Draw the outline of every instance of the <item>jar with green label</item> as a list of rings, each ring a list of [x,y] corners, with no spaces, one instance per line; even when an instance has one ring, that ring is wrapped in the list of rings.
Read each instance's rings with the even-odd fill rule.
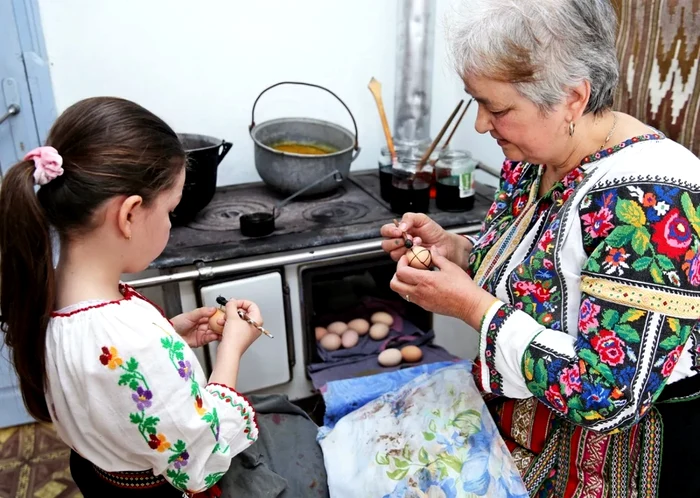
[[[446,150],[441,153],[435,167],[436,185],[436,204],[439,209],[446,211],[467,211],[473,209],[475,200],[474,173],[477,163],[468,152],[460,150]]]

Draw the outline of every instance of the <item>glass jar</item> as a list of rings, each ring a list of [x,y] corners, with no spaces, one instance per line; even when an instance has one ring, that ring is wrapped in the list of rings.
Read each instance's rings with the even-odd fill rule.
[[[392,168],[392,161],[387,145],[381,148],[378,162],[380,185],[380,194],[383,200],[390,202],[391,198]],[[419,159],[431,144],[430,139],[420,141],[410,140],[396,140],[394,144],[397,157],[397,161],[405,158],[418,156]]]
[[[441,153],[435,166],[436,188],[436,204],[439,209],[446,211],[467,211],[473,209],[475,200],[474,173],[477,163],[468,152],[459,150],[446,150]]]
[[[407,212],[412,212],[427,213],[429,209],[430,199],[430,190],[432,174],[432,167],[428,164],[422,167],[419,172],[418,165],[420,161],[420,156],[417,156],[405,157],[399,160],[392,169],[392,179],[390,199],[391,206],[391,210],[397,214],[402,215]]]

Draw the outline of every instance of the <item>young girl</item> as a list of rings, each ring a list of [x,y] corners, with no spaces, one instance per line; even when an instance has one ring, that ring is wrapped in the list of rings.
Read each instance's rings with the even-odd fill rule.
[[[249,403],[234,390],[240,357],[260,333],[237,316],[239,307],[258,323],[264,322],[255,303],[233,299],[227,304],[224,334],[219,338],[206,324],[215,309],[205,308],[169,320],[133,289],[120,283],[120,275],[144,270],[167,244],[170,228],[169,214],[179,203],[185,176],[186,156],[175,132],[159,118],[133,102],[114,98],[90,98],[71,106],[58,118],[50,133],[47,146],[33,150],[4,177],[0,194],[0,301],[6,345],[10,346],[25,404],[35,419],[53,422],[61,438],[72,448],[70,472],[85,498],[113,496],[173,497],[211,491],[230,465],[231,459],[257,439],[256,417]],[[199,346],[220,338],[214,371],[207,382],[191,348]],[[60,247],[58,265],[54,270],[53,251]]]

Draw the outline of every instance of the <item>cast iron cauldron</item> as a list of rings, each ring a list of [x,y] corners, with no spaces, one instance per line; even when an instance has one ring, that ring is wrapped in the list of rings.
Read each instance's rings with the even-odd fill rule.
[[[186,177],[182,198],[180,202],[172,214],[171,219],[173,225],[183,225],[194,219],[198,212],[202,210],[211,200],[214,195],[216,187],[218,166],[232,146],[231,142],[203,135],[189,134],[177,134],[187,154],[188,162]]]
[[[265,184],[284,195],[289,195],[306,187],[316,180],[337,170],[345,180],[348,176],[351,164],[359,156],[358,133],[355,118],[345,103],[333,92],[321,86],[308,83],[290,81],[278,83],[267,88],[256,98],[252,111],[252,121],[249,129],[251,138],[254,142],[254,154],[256,170]],[[268,121],[255,125],[255,106],[264,93],[275,87],[288,84],[307,86],[321,89],[329,93],[339,101],[349,113],[353,123],[354,133],[336,124],[316,119],[306,118],[281,118]],[[336,152],[325,154],[313,155],[299,154],[277,150],[271,146],[279,142],[317,143],[333,148]],[[327,179],[305,192],[303,196],[310,196],[333,191],[341,185],[330,174]]]

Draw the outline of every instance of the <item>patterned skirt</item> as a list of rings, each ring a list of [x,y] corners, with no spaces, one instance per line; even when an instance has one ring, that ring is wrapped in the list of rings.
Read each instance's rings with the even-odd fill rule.
[[[531,496],[539,498],[626,498],[633,496],[646,498],[682,496],[700,496],[700,478],[694,456],[700,443],[700,375],[667,386],[659,399],[638,424],[614,433],[600,433],[577,426],[557,416],[535,398],[520,400],[497,398],[487,402],[518,467]]]

